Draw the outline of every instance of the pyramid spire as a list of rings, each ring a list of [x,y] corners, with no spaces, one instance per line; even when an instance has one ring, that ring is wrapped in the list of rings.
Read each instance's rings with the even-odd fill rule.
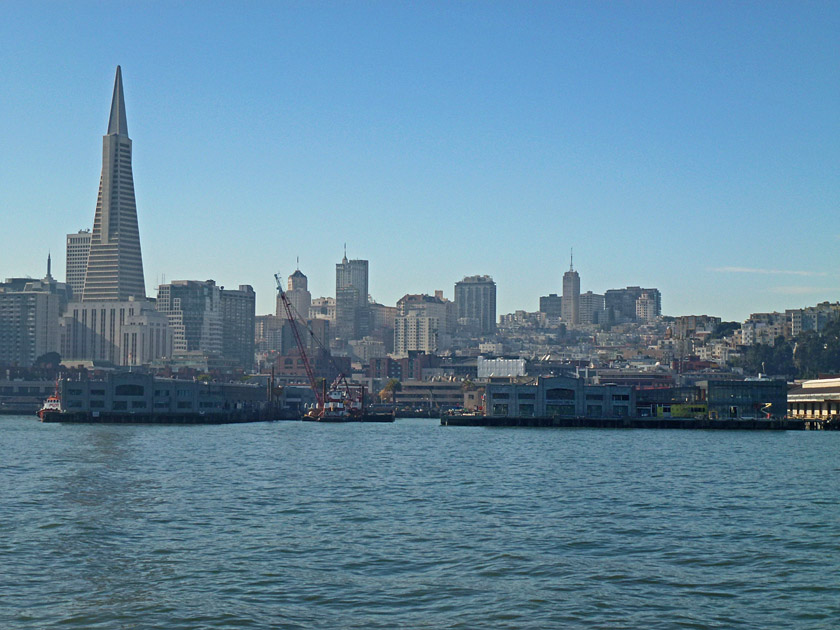
[[[102,169],[81,301],[126,300],[131,297],[145,299],[145,290],[131,162],[132,140],[128,137],[121,71],[118,65],[116,73],[114,90],[107,134],[103,138],[103,150]]]
[[[107,135],[119,135],[128,136],[127,123],[123,89],[121,72],[121,68],[118,64],[116,74]]]

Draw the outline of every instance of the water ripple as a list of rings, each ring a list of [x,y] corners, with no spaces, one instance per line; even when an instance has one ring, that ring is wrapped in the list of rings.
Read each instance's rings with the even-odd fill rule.
[[[459,429],[421,420],[366,426],[283,423],[227,427],[85,426],[43,425],[29,418],[3,418],[4,450],[0,460],[0,627],[5,628],[527,628],[829,628],[840,615],[840,544],[835,534],[840,515],[840,478],[836,474],[839,434],[721,432]]]

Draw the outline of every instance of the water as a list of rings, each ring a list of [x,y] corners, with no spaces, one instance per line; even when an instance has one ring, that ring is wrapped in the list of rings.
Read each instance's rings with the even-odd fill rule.
[[[322,425],[290,422],[224,426],[72,426],[39,424],[35,418],[0,417],[0,628],[837,628],[840,610],[840,433],[445,428],[430,420],[399,420],[393,425]]]

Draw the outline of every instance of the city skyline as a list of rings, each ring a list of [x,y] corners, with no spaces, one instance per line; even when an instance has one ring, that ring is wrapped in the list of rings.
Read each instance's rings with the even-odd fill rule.
[[[40,8],[10,4],[0,33],[9,44],[2,57],[8,96],[0,106],[5,153],[0,159],[0,204],[9,216],[1,263],[6,275],[39,274],[48,251],[59,252],[68,234],[90,226],[92,178],[101,155],[102,103],[117,64],[125,69],[135,140],[135,174],[148,287],[172,280],[214,278],[222,286],[254,285],[260,314],[274,312],[273,272],[290,275],[297,255],[313,296],[329,295],[344,240],[351,258],[370,260],[370,292],[380,303],[393,304],[406,293],[450,292],[465,275],[488,274],[498,283],[498,313],[537,309],[540,296],[561,292],[568,248],[575,247],[583,292],[634,285],[659,287],[665,315],[704,313],[742,321],[751,312],[782,310],[838,299],[837,250],[840,232],[829,228],[840,199],[836,175],[840,82],[830,46],[840,10],[831,4],[668,8],[467,6],[248,9],[202,17],[202,25],[222,40],[218,47],[202,43],[203,29],[177,26],[188,10],[165,6],[158,17],[140,9],[103,8],[106,20],[137,25],[130,35],[103,32],[86,23],[93,6]],[[145,36],[161,28],[161,50],[146,56]],[[54,276],[64,278],[62,256],[55,256]]]

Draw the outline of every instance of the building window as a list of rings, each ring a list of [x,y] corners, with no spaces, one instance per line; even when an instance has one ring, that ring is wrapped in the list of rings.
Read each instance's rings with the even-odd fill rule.
[[[574,405],[568,405],[550,404],[546,406],[546,413],[548,416],[552,416],[575,417],[575,409]]]
[[[140,385],[132,384],[121,384],[116,386],[115,391],[115,395],[120,396],[144,396],[144,387]]]
[[[575,400],[575,391],[573,390],[561,388],[553,388],[546,391],[546,400]]]

